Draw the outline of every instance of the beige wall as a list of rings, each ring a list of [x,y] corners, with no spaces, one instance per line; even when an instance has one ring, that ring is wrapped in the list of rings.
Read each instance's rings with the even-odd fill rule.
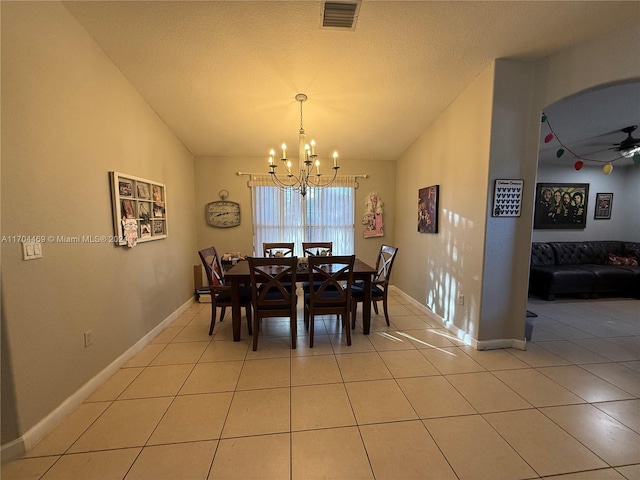
[[[396,243],[400,250],[395,265],[395,283],[402,290],[460,329],[476,337],[480,304],[484,246],[490,129],[494,71],[491,66],[481,74],[418,139],[398,161],[398,168]],[[417,198],[419,189],[435,184],[440,185],[439,233],[435,234],[417,233]],[[465,296],[465,305],[458,305],[457,299],[459,292]]]
[[[41,260],[23,261],[20,244],[2,243],[2,304],[3,340],[2,363],[9,362],[13,370],[8,379],[3,369],[3,383],[12,381],[16,408],[12,411],[2,410],[3,444],[14,438],[5,438],[5,422],[17,424],[18,433],[25,433],[192,297],[192,260],[196,245],[192,157],[60,3],[46,2],[2,2],[2,235],[89,236],[114,234],[108,172],[113,170],[166,183],[169,236],[166,240],[145,243],[131,249],[106,243],[70,244],[46,241]],[[83,332],[92,329],[94,345],[84,349]]]
[[[247,185],[249,176],[236,176],[237,171],[252,173],[267,173],[265,158],[245,159],[218,157],[198,157],[195,161],[196,226],[199,250],[213,245],[221,253],[232,251],[239,251],[244,254],[252,254],[253,248],[250,188]],[[341,161],[340,174],[349,175],[367,174],[368,178],[357,179],[359,186],[356,192],[355,229],[355,252],[358,257],[374,265],[381,243],[394,244],[395,198],[396,181],[395,172],[396,163],[392,161],[362,161],[345,159]],[[218,194],[223,189],[229,192],[228,200],[241,203],[241,226],[223,229],[211,227],[205,222],[205,204],[219,199]],[[366,195],[373,191],[378,192],[383,202],[384,236],[367,239],[363,238],[361,221],[365,211]],[[196,256],[194,261],[200,263]]]

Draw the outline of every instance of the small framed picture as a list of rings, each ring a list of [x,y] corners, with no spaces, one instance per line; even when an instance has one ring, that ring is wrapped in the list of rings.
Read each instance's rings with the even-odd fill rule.
[[[125,179],[120,179],[118,182],[119,190],[119,194],[120,196],[124,196],[131,197],[133,194],[133,183],[131,180]]]
[[[611,219],[612,202],[613,198],[613,193],[596,193],[596,204],[594,214],[594,219]]]
[[[145,199],[151,199],[150,195],[149,184],[140,182],[138,182],[137,185],[138,194],[138,198]]]
[[[122,216],[127,218],[130,219],[136,218],[135,208],[134,204],[132,200],[124,199],[120,202],[122,202],[121,213],[122,211]]]
[[[146,238],[151,237],[151,224],[149,223],[141,223],[140,227],[141,237],[142,238]]]
[[[160,221],[154,220],[152,223],[153,232],[153,236],[164,235],[165,233],[165,225],[164,221]]]
[[[439,185],[433,185],[418,190],[418,233],[438,233],[439,194]]]
[[[524,180],[505,180],[497,179],[495,181],[494,198],[492,216],[497,217],[519,217],[521,214],[521,205],[523,186]]]
[[[139,202],[139,216],[144,220],[148,220],[151,216],[150,206],[150,202]]]

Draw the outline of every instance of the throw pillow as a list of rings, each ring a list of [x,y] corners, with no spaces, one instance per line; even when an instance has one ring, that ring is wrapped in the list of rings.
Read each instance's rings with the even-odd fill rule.
[[[638,266],[638,262],[636,258],[632,257],[624,257],[620,256],[610,253],[609,256],[609,264],[612,265]]]

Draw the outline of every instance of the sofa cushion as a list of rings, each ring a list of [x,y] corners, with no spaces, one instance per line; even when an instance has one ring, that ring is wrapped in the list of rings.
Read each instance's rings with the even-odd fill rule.
[[[550,299],[557,294],[580,294],[587,295],[592,292],[596,277],[593,272],[576,267],[568,266],[533,266],[530,268],[529,289],[530,293]]]
[[[634,280],[634,273],[625,267],[609,265],[598,265],[593,264],[589,265],[580,265],[579,268],[593,273],[596,278],[591,289],[593,294],[608,293],[625,293],[629,291],[630,287]]]
[[[555,265],[555,257],[552,247],[547,243],[536,242],[532,243],[531,256],[531,266],[551,266]]]
[[[592,250],[593,253],[592,262],[589,263],[602,264],[609,264],[609,255],[613,254],[617,256],[625,256],[624,252],[625,248],[624,242],[616,241],[589,241],[588,243]]]
[[[598,255],[594,253],[593,249],[589,242],[551,242],[550,244],[554,252],[557,265],[572,265],[593,264],[598,263],[597,260]],[[606,263],[605,259],[602,263]]]
[[[623,253],[624,256],[633,256],[640,261],[640,243],[632,242],[624,242]]]

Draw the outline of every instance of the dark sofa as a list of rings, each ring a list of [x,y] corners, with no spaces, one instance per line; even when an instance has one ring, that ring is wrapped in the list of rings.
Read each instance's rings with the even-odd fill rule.
[[[640,258],[640,243],[617,241],[587,241],[583,242],[536,242],[532,243],[529,285],[529,293],[553,301],[556,295],[577,295],[586,298],[596,298],[601,295],[640,298]]]

